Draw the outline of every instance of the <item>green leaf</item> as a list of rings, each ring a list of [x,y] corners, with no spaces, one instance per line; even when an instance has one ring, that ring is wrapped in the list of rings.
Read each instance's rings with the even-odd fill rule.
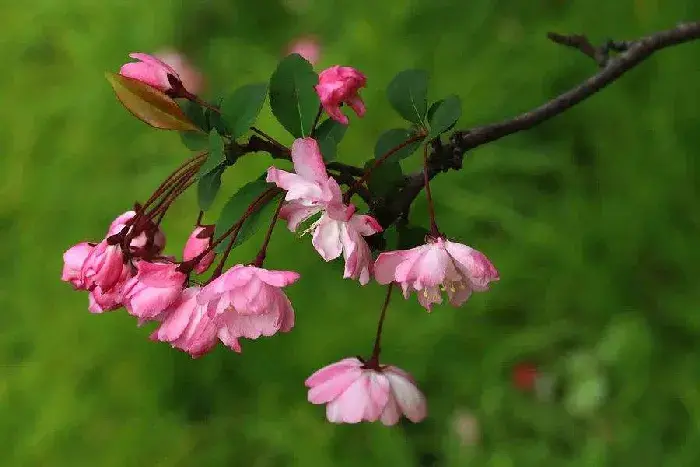
[[[219,134],[224,135],[228,134],[228,129],[225,124],[222,118],[220,113],[215,111],[210,108],[206,108],[204,114],[207,121],[208,127],[208,132],[215,128]],[[220,98],[210,103],[212,106],[220,108],[224,99]]]
[[[429,230],[420,226],[415,226],[408,225],[397,228],[398,236],[398,242],[397,249],[410,249],[420,245],[425,244],[426,237],[429,233]]]
[[[257,83],[245,85],[237,89],[228,97],[223,100],[221,107],[222,118],[233,139],[235,139],[245,134],[254,123],[261,110],[267,95],[267,83]]]
[[[221,177],[225,169],[225,166],[219,166],[199,179],[197,188],[199,208],[203,211],[207,211],[212,205],[221,186]]]
[[[259,229],[261,224],[261,220],[272,217],[272,212],[276,208],[280,198],[284,194],[279,192],[279,194],[270,199],[267,203],[259,207],[259,209],[248,217],[243,223],[233,244],[234,248],[243,243],[256,233]]]
[[[214,238],[218,238],[236,224],[247,211],[249,207],[270,185],[263,180],[259,179],[248,183],[239,189],[227,202],[222,209],[218,221],[216,222]],[[224,250],[229,242],[225,240],[216,247],[215,251],[220,252]]]
[[[428,73],[423,70],[409,69],[411,70],[405,70],[397,74],[387,87],[387,96],[390,103],[395,110],[407,121],[417,124],[422,125],[427,111],[427,101]]]
[[[380,158],[393,149],[404,143],[415,135],[411,131],[406,129],[397,128],[388,130],[381,134],[376,142],[374,151],[375,159]],[[413,154],[421,144],[422,140],[418,140],[405,146],[397,151],[388,158],[386,162],[399,161]]]
[[[199,178],[203,177],[211,172],[223,163],[225,158],[224,153],[224,142],[220,135],[215,131],[211,131],[208,138],[208,154],[207,158],[200,168],[199,173]]]
[[[383,163],[372,170],[368,182],[368,186],[370,190],[380,196],[384,196],[400,182],[403,180],[403,172],[398,160]],[[370,160],[365,163],[364,169],[366,170],[374,164],[376,160]]]
[[[180,132],[180,136],[183,143],[187,148],[194,151],[203,149],[207,147],[208,142],[209,122],[202,107],[198,104],[188,100],[179,103],[179,104],[185,115],[198,127],[203,131],[186,131]]]
[[[428,118],[430,126],[430,131],[427,139],[433,139],[437,137],[441,134],[452,129],[461,116],[461,99],[456,95],[451,95],[446,98],[435,102],[431,107]]]
[[[337,146],[342,139],[348,127],[330,118],[320,124],[316,130],[315,137],[319,145],[324,160],[331,161],[335,159],[337,154]]]
[[[386,241],[385,247],[385,251],[391,251],[399,249],[399,235],[396,226],[392,226],[384,231],[384,237]]]
[[[106,76],[119,100],[135,117],[156,128],[161,129],[183,131],[201,131],[195,124],[190,121],[175,101],[164,93],[140,81],[107,71]]]
[[[313,129],[312,127],[319,109],[320,101],[314,87],[318,81],[318,76],[313,70],[312,65],[298,54],[291,54],[281,60],[271,78],[269,92],[271,109],[273,114],[284,128],[297,138],[309,136]]]

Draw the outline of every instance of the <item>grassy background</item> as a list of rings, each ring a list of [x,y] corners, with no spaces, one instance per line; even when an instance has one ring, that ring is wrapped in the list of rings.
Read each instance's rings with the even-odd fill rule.
[[[286,42],[301,33],[317,33],[324,45],[322,65],[353,64],[369,75],[366,119],[354,120],[340,150],[343,160],[360,163],[369,157],[378,133],[400,122],[383,99],[384,87],[396,71],[413,66],[431,70],[434,98],[457,91],[464,99],[463,127],[511,116],[563,91],[595,70],[589,59],[546,41],[546,31],[588,32],[594,40],[631,38],[700,16],[700,3],[692,0],[544,0],[536,3],[516,0],[289,1],[111,2],[38,0],[0,5],[0,42],[5,68],[0,77],[0,309],[0,438],[4,466],[285,466],[338,465],[544,466],[697,465],[700,460],[700,329],[698,168],[700,77],[697,43],[665,51],[584,104],[538,128],[481,148],[466,158],[464,170],[442,175],[434,188],[441,229],[488,254],[503,276],[490,293],[475,296],[461,309],[442,307],[429,316],[414,301],[394,301],[385,330],[385,359],[413,373],[428,396],[430,416],[426,423],[387,429],[380,425],[334,426],[325,422],[323,409],[306,403],[303,379],[317,368],[337,359],[369,351],[383,291],[376,284],[360,289],[323,264],[307,242],[299,242],[282,228],[275,233],[267,267],[299,269],[304,279],[288,290],[298,315],[294,333],[246,344],[242,356],[220,349],[198,361],[149,339],[124,311],[95,317],[87,312],[87,299],[59,281],[62,251],[77,241],[100,237],[111,219],[148,193],[187,153],[175,134],[153,131],[120,108],[102,74],[117,69],[131,51],[153,51],[173,44],[193,56],[217,91],[268,78]],[[546,403],[512,389],[509,370],[518,361],[532,361],[558,378],[562,396]],[[177,253],[196,216],[192,194],[176,205],[166,221],[171,252]],[[469,410],[481,423],[481,441],[465,446],[452,429],[455,412]],[[271,164],[268,157],[248,157],[225,178],[229,193]],[[258,247],[253,239],[234,253],[234,260],[248,261]],[[421,196],[413,212],[414,221],[425,224],[425,201]],[[259,125],[285,139],[267,115]]]

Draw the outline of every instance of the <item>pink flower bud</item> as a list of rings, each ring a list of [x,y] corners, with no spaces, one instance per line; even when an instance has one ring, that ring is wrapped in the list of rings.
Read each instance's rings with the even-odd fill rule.
[[[319,44],[315,38],[310,36],[295,39],[289,44],[287,50],[287,54],[297,53],[313,65],[316,65],[320,58],[320,48]]]
[[[141,322],[155,319],[162,312],[172,305],[180,295],[186,278],[185,274],[177,270],[178,263],[154,263],[140,260],[137,264],[137,274],[124,285],[123,303],[129,313],[139,318]]]
[[[230,339],[244,338],[256,339],[262,336],[271,336],[279,332],[289,332],[294,326],[294,312],[291,304],[282,288],[295,282],[299,277],[299,273],[288,271],[272,271],[251,266],[236,265],[203,288],[198,297],[198,303],[206,308],[212,318],[219,317],[222,329],[220,335]]]
[[[130,251],[138,256],[149,257],[159,255],[164,249],[166,242],[165,235],[159,227],[149,220],[144,222],[140,220],[142,230],[130,240]],[[136,212],[132,210],[124,213],[117,217],[110,225],[107,235],[107,237],[121,233],[128,223],[136,216]],[[127,234],[131,234],[133,226],[127,230]]]
[[[96,286],[89,292],[89,303],[88,310],[92,313],[98,314],[107,311],[115,310],[123,306],[122,302],[123,298],[124,285],[133,275],[132,267],[125,267],[122,272],[122,276],[112,288],[105,292],[100,286]]]
[[[376,280],[381,284],[400,283],[405,298],[413,291],[417,292],[419,302],[430,312],[434,303],[442,303],[442,291],[446,293],[451,304],[456,307],[464,304],[473,291],[486,291],[490,282],[499,280],[498,272],[485,255],[463,244],[451,242],[441,238],[429,239],[428,243],[409,250],[392,251],[381,253],[376,260],[374,268]]]
[[[340,105],[344,103],[350,106],[360,118],[364,115],[366,109],[363,101],[358,94],[359,89],[366,86],[366,77],[362,73],[355,69],[350,67],[343,67],[335,65],[323,71],[319,75],[319,82],[315,87],[320,99],[322,105],[330,117],[345,125],[349,124],[348,117],[343,114],[340,110]]]
[[[76,290],[83,290],[87,289],[81,277],[80,272],[88,256],[94,248],[94,244],[83,242],[72,247],[65,252],[63,256],[64,264],[61,279],[62,281],[71,283]]]
[[[164,63],[171,67],[176,73],[185,88],[190,92],[196,94],[203,90],[204,86],[204,77],[197,68],[193,66],[189,60],[182,54],[174,50],[167,49],[156,54],[155,56]]]
[[[80,280],[87,289],[91,289],[97,285],[104,291],[110,291],[118,282],[124,273],[126,267],[122,250],[118,244],[110,245],[106,239],[95,246],[85,260],[80,273]]]
[[[183,253],[183,261],[189,261],[200,255],[211,246],[214,229],[212,224],[207,226],[200,226],[196,227],[186,242]],[[212,250],[203,256],[194,268],[195,273],[201,274],[208,270],[215,258],[215,252]]]
[[[364,367],[364,363],[356,358],[347,358],[317,371],[306,380],[305,385],[309,388],[308,401],[314,404],[327,404],[326,411],[328,421],[335,423],[351,423],[380,421],[385,425],[393,425],[398,422],[402,414],[411,421],[415,423],[424,419],[427,414],[426,400],[413,379],[408,373],[394,366],[381,366],[379,370]]]
[[[151,86],[161,91],[166,92],[172,89],[168,76],[171,75],[180,81],[180,76],[172,67],[155,57],[151,55],[143,53],[132,53],[129,56],[139,61],[131,62],[123,65],[120,70],[120,75],[130,78],[135,79]]]

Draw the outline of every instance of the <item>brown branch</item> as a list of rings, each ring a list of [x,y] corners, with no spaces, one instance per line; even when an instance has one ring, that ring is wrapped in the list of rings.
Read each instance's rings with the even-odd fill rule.
[[[663,31],[635,40],[623,42],[609,41],[601,47],[595,49],[584,35],[567,36],[549,33],[549,38],[557,43],[578,49],[595,60],[601,68],[598,72],[570,90],[535,108],[503,121],[466,130],[455,131],[451,136],[448,144],[434,145],[428,163],[428,179],[434,178],[438,173],[452,169],[459,170],[462,166],[462,160],[465,153],[470,150],[513,134],[530,129],[564,112],[579,103],[585,100],[612,83],[656,52],[665,48],[700,39],[700,22],[680,23],[676,28]],[[423,174],[419,172],[406,177],[405,183],[387,197],[387,205],[381,214],[377,213],[378,220],[385,228],[392,224],[408,210],[413,201],[424,188]],[[617,56],[610,58],[609,51],[621,52]]]

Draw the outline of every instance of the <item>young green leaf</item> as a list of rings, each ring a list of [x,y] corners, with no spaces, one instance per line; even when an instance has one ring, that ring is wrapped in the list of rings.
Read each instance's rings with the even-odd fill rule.
[[[336,158],[337,148],[345,133],[347,126],[340,123],[333,119],[329,118],[320,124],[316,130],[315,137],[319,145],[324,160],[331,161]]]
[[[267,95],[267,83],[257,83],[245,85],[237,89],[228,97],[223,100],[221,107],[221,112],[223,120],[233,139],[235,139],[245,134],[254,123],[261,110]]]
[[[405,70],[397,74],[387,87],[387,96],[389,101],[392,106],[405,120],[419,125],[423,125],[427,110],[427,101],[428,73],[423,70],[409,69],[411,70]]]
[[[218,221],[216,222],[214,238],[218,238],[237,223],[247,211],[250,205],[269,188],[269,184],[263,180],[259,179],[248,183],[239,189],[227,202],[222,209]],[[220,252],[227,247],[229,241],[223,241],[217,247],[216,251]]]
[[[374,151],[375,159],[379,159],[393,149],[403,144],[415,135],[411,131],[406,129],[397,128],[388,130],[381,134],[376,143]],[[406,158],[414,153],[420,146],[422,140],[418,140],[403,147],[390,156],[386,162],[399,161]]]
[[[456,95],[451,95],[446,98],[438,101],[433,104],[428,114],[428,118],[430,126],[430,131],[427,139],[433,139],[437,137],[441,134],[452,129],[461,116],[461,99]]]
[[[224,142],[220,135],[215,131],[211,131],[208,138],[208,155],[205,161],[200,168],[199,173],[200,178],[208,174],[218,167],[223,163],[225,158],[224,153]]]
[[[175,101],[164,93],[140,81],[107,71],[106,76],[119,100],[124,106],[129,111],[136,117],[146,123],[156,128],[161,129],[183,131],[202,131],[192,122],[187,117]]]
[[[368,186],[372,192],[380,196],[384,196],[386,194],[398,183],[403,179],[403,171],[397,159],[392,161],[388,161],[374,168],[371,173],[368,182]],[[365,163],[365,170],[374,165],[375,160],[370,160]]]
[[[201,132],[197,131],[184,131],[180,132],[181,141],[189,149],[194,151],[203,149],[207,147],[208,141],[209,124],[202,107],[198,104],[188,100],[179,103],[179,104],[184,113],[196,126],[202,130]]]
[[[291,54],[281,60],[277,68],[271,77],[269,91],[271,109],[273,114],[284,128],[297,138],[310,135],[320,105],[320,101],[314,87],[318,82],[318,76],[313,70],[312,65],[298,54]]]
[[[225,166],[219,166],[199,179],[197,188],[198,196],[198,203],[201,210],[206,211],[211,207],[221,186],[221,177],[225,169]]]

